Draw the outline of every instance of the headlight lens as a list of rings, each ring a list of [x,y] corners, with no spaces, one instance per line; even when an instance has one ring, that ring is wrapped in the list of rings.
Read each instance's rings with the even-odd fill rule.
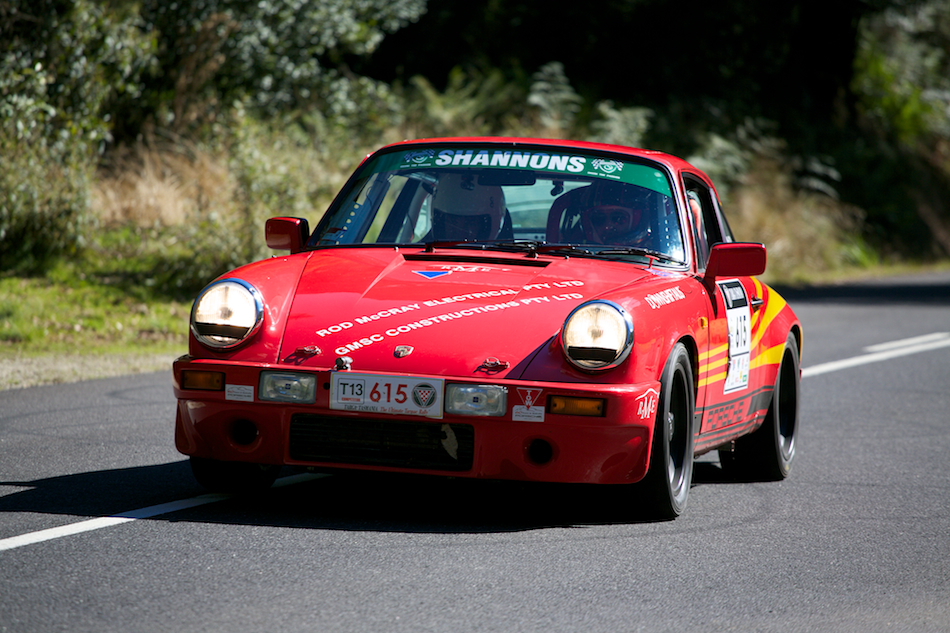
[[[293,403],[302,403],[311,404],[315,402],[316,382],[316,376],[312,374],[307,374],[291,372],[274,372],[266,371],[261,373],[259,387],[259,396],[260,400]]]
[[[507,388],[495,385],[482,385],[448,384],[446,386],[444,407],[446,412],[459,415],[490,416],[501,416],[505,414],[507,409]]]
[[[239,279],[226,279],[209,285],[196,299],[191,316],[191,329],[197,340],[206,346],[216,349],[226,349],[234,347],[246,340],[260,328],[263,318],[263,302],[259,293],[251,284]]]
[[[562,344],[567,359],[574,365],[583,370],[603,370],[615,367],[622,363],[629,354],[633,341],[633,325],[631,316],[620,306],[604,299],[586,303],[576,308],[566,320],[562,330]]]

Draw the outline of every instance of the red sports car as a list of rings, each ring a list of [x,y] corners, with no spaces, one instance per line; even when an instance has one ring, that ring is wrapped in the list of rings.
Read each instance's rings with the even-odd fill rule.
[[[241,267],[212,282],[195,299],[188,354],[174,362],[177,449],[189,456],[196,479],[211,490],[269,487],[282,465],[323,469],[353,469],[492,479],[631,485],[646,508],[658,517],[673,518],[686,508],[695,456],[718,449],[723,470],[745,479],[778,480],[787,476],[796,451],[802,329],[790,306],[773,290],[755,278],[766,269],[766,252],[761,244],[735,242],[710,179],[685,161],[659,152],[580,142],[497,138],[450,138],[399,143],[381,149],[364,160],[311,233],[305,218],[272,218],[265,226],[268,246],[288,253]]]

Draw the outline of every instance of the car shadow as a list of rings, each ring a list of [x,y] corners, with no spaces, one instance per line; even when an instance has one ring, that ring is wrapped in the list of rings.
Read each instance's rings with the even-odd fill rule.
[[[861,281],[837,284],[792,286],[788,285],[775,285],[774,289],[791,304],[803,303],[863,305],[950,305],[950,275],[943,273],[931,275],[925,281],[919,277]]]
[[[421,533],[487,533],[523,531],[555,527],[576,527],[606,524],[650,523],[655,521],[635,487],[475,480],[385,473],[337,473],[247,495],[235,495],[218,502],[154,517],[158,520],[340,530]],[[0,481],[0,485],[24,488],[0,497],[0,513],[37,513],[75,516],[82,518],[111,516],[155,505],[194,497],[207,492],[194,483],[187,460],[165,464],[76,474],[25,482]],[[692,487],[725,482],[717,463],[696,463]],[[290,468],[283,469],[282,475],[294,475]]]

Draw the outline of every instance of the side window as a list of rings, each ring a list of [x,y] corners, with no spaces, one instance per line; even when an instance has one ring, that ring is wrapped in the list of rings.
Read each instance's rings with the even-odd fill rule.
[[[721,216],[713,200],[712,191],[699,179],[685,174],[684,181],[693,229],[693,235],[697,250],[698,266],[700,270],[704,269],[709,253],[709,249],[716,243],[732,241],[731,233],[724,232],[720,223]]]

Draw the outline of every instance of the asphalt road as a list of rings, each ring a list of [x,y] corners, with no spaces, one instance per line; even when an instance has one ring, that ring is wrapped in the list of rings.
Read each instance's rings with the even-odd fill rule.
[[[950,336],[950,275],[945,274],[786,293],[806,327],[800,452],[787,482],[743,485],[724,481],[714,458],[698,465],[686,514],[672,522],[650,523],[630,518],[635,499],[622,490],[401,478],[291,477],[265,495],[251,499],[204,496],[172,443],[173,402],[169,372],[0,392],[0,631],[430,631],[434,632],[597,631],[950,631]]]

